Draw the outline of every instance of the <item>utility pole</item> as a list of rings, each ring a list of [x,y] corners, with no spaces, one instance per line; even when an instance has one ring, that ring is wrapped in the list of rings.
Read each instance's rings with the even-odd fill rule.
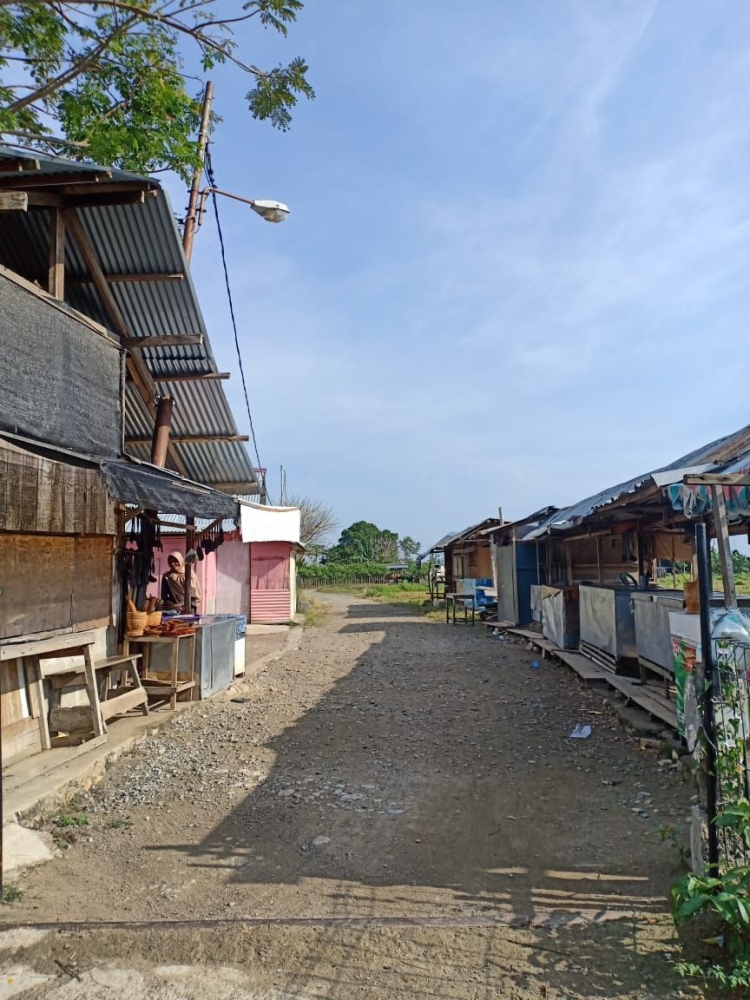
[[[213,94],[213,83],[208,81],[205,89],[198,142],[198,148],[199,164],[194,174],[190,189],[188,210],[185,222],[183,237],[183,246],[186,259],[189,263],[191,259],[194,236],[197,228],[199,196],[205,161],[205,155],[209,132],[210,116]]]
[[[198,151],[199,163],[194,173],[189,195],[189,201],[183,236],[183,248],[188,265],[191,259],[194,236],[197,226],[199,197],[205,162],[205,155],[209,132],[211,107],[213,95],[213,83],[208,81],[205,89],[198,142]],[[190,562],[186,560],[185,567],[185,586],[184,613],[190,613],[192,609],[192,582],[193,568]],[[195,521],[193,517],[186,517],[186,554],[193,549],[195,537]]]

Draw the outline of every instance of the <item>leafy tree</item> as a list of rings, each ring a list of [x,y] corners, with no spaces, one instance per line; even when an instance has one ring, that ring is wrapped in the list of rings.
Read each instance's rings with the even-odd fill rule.
[[[220,63],[231,63],[254,79],[246,98],[251,115],[282,130],[288,129],[298,96],[314,97],[303,58],[295,58],[287,65],[264,70],[241,59],[232,36],[232,25],[256,18],[259,25],[285,35],[303,7],[303,0],[248,0],[238,7],[228,6],[220,16],[211,0],[0,0],[0,134],[16,144],[41,150],[63,151],[72,158],[88,159],[146,173],[161,169],[173,169],[187,180],[198,163],[194,140],[200,118],[200,95],[189,93],[181,46],[194,51],[205,73]]]
[[[404,536],[399,543],[401,551],[405,561],[408,562],[414,561],[419,554],[421,548],[420,543],[409,536]]]
[[[398,534],[386,530],[382,530],[370,522],[360,521],[353,524],[343,531],[336,546],[329,550],[327,561],[349,563],[357,562],[378,563],[394,563],[398,557]]]

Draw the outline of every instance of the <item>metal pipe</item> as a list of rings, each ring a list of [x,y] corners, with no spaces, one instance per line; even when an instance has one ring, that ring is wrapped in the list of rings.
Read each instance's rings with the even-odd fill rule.
[[[718,798],[716,732],[714,712],[714,699],[715,683],[710,614],[712,586],[710,545],[706,525],[700,522],[696,527],[696,542],[700,604],[700,627],[703,673],[703,682],[700,686],[699,694],[705,740],[706,782],[706,809],[708,825],[708,870],[710,875],[718,875],[719,867],[718,834],[716,824],[718,809]]]
[[[171,424],[173,409],[173,397],[166,396],[160,398],[158,402],[151,448],[151,463],[159,467],[165,467],[168,453]]]

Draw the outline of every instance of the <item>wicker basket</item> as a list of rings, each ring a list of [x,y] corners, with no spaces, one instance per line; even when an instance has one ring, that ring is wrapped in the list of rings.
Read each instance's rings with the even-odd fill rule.
[[[145,612],[129,611],[126,616],[126,624],[127,634],[132,637],[143,635],[144,630],[148,623],[149,615]]]

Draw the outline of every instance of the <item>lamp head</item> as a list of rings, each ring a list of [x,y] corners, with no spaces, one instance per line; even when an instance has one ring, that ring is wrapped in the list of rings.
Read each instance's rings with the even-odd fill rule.
[[[287,205],[273,200],[254,200],[251,204],[252,209],[266,221],[276,223],[283,222],[288,216],[290,211]]]

